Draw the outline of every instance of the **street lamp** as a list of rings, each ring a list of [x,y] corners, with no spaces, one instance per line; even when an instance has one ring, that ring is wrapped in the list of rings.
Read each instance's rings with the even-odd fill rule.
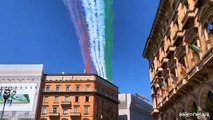
[[[13,90],[9,88],[4,89],[4,91],[1,87],[0,91],[0,95],[3,96],[4,102],[3,104],[3,108],[1,116],[1,119],[0,120],[4,119],[3,118],[5,106],[6,103],[9,98],[14,96],[16,94],[16,90]],[[3,95],[2,94],[3,92]],[[11,98],[11,100],[12,100],[12,99]]]

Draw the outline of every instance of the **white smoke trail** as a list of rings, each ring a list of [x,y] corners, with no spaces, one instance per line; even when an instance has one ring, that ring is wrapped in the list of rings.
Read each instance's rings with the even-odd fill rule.
[[[95,67],[99,75],[105,78],[106,78],[105,65],[105,58],[104,54],[105,42],[105,34],[104,13],[104,1],[102,0],[96,0],[96,2],[93,0],[82,0],[83,6],[85,9],[86,19],[88,26],[88,30],[90,38],[91,50],[91,56]]]
[[[97,22],[93,23],[97,25],[97,33],[98,37],[97,35],[98,43],[97,45],[98,49],[97,49],[99,52],[99,61],[101,65],[100,67],[101,71],[101,73],[100,73],[102,77],[106,78],[105,69],[104,71],[105,65],[105,61],[104,63],[105,59],[104,54],[105,43],[105,39],[103,38],[105,38],[104,34],[105,36],[104,28],[105,30],[104,17],[104,1],[102,0],[97,0],[96,3],[95,7],[97,8],[95,8],[96,12],[96,21]]]
[[[105,45],[105,23],[104,19],[105,21],[104,16],[104,1],[102,0],[98,0],[96,1],[97,17],[97,21],[98,31],[98,35],[100,50],[100,57],[99,55],[101,63],[102,75],[105,79],[106,78],[105,65],[105,55],[104,57],[105,53],[104,51]]]
[[[90,41],[90,45],[91,57],[94,64],[96,70],[99,75],[101,71],[101,70],[99,66],[100,66],[100,62],[99,62],[98,58],[99,50],[98,52],[96,48],[97,48],[98,40],[96,37],[97,37],[97,31],[96,33],[97,26],[93,23],[95,23],[95,16],[96,12],[94,6],[95,8],[95,2],[92,0],[82,0],[82,3],[85,10],[87,25],[88,23],[88,29]]]

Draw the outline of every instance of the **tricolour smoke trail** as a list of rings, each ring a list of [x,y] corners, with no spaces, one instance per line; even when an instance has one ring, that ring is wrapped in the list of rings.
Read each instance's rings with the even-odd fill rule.
[[[76,32],[79,38],[79,42],[82,50],[82,54],[84,59],[84,63],[86,68],[86,72],[89,73],[93,72],[92,71],[92,66],[90,54],[88,46],[89,46],[88,39],[87,27],[85,19],[83,10],[81,1],[79,0],[64,0],[64,2],[68,9],[72,18],[74,25],[76,29]]]
[[[64,0],[64,1],[68,8],[72,17],[77,33],[80,39],[80,44],[82,49],[82,53],[84,57],[84,61],[86,66],[87,66],[88,71],[91,71],[91,59],[93,64],[98,75],[111,81],[112,79],[111,67],[112,65],[112,0]]]

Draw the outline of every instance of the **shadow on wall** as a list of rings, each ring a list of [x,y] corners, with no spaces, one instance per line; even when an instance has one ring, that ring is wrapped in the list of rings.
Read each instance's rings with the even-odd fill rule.
[[[119,119],[117,120],[127,120],[127,115],[119,115]]]

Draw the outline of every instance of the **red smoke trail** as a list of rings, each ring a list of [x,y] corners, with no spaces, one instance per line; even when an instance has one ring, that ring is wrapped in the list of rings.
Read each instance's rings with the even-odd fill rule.
[[[90,55],[90,51],[89,46],[90,48],[88,32],[87,27],[86,21],[84,16],[85,16],[84,14],[82,5],[81,0],[64,0],[64,2],[67,7],[68,8],[72,18],[74,25],[76,29],[77,34],[79,38],[79,42],[81,47],[82,53],[84,60],[85,67],[86,71],[86,73],[92,73],[92,63]]]

